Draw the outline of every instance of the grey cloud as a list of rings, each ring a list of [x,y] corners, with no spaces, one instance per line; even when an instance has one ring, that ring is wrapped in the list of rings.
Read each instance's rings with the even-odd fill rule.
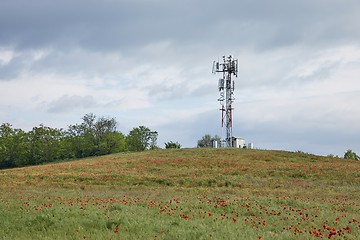
[[[3,64],[2,65],[0,61],[0,81],[3,80],[11,80],[19,76],[27,67],[31,62],[32,61],[32,57],[28,53],[24,53],[14,57],[7,63]]]
[[[0,6],[0,45],[14,44],[20,48],[27,48],[54,47],[64,49],[74,46],[102,51],[120,49],[125,52],[144,43],[160,41],[164,39],[171,40],[179,44],[191,44],[198,43],[215,44],[221,41],[225,44],[236,45],[254,46],[260,49],[265,49],[280,45],[286,45],[304,41],[314,42],[337,41],[343,39],[356,42],[360,33],[359,27],[360,17],[355,10],[360,8],[358,1],[350,1],[345,4],[338,1],[309,1],[291,2],[283,0],[263,1],[200,1],[124,1],[62,1],[50,2],[38,0],[31,1],[19,0],[13,1],[1,1]]]
[[[48,112],[53,113],[63,113],[68,112],[79,109],[88,109],[93,108],[98,106],[98,104],[95,99],[91,96],[80,96],[72,95],[74,96],[64,95],[58,99],[51,102],[47,104],[48,106]]]
[[[298,78],[302,81],[315,81],[327,79],[335,72],[339,65],[339,62],[333,62],[331,63],[327,63],[320,67],[310,74],[306,76],[300,77]]]
[[[157,84],[147,88],[150,97],[159,100],[170,100],[181,99],[187,97],[193,96],[194,98],[194,91],[191,86],[187,82],[171,83],[171,81],[167,83]]]
[[[149,88],[147,88],[149,93],[149,96],[155,99],[162,100],[166,100],[183,98],[184,97],[189,94],[188,93],[189,89],[186,83],[182,82],[184,83],[174,84],[159,84],[152,86]]]
[[[17,59],[6,65],[1,65],[0,79],[14,79],[20,72],[28,70],[40,72],[51,71],[62,74],[83,73],[90,75],[103,75],[110,71],[104,64],[116,65],[114,59],[100,59],[103,52],[121,55],[137,63],[136,58],[145,58],[139,61],[148,62],[158,61],[163,58],[156,53],[144,55],[144,47],[159,42],[167,41],[171,43],[170,47],[177,49],[163,54],[167,56],[161,64],[185,64],[173,58],[175,55],[183,59],[194,59],[196,55],[208,55],[207,51],[211,50],[216,54],[225,50],[254,49],[258,51],[264,51],[297,44],[305,44],[312,47],[321,47],[325,44],[337,44],[345,42],[357,42],[360,37],[360,16],[356,11],[360,6],[357,1],[350,1],[347,5],[336,1],[309,1],[291,2],[283,0],[263,1],[252,1],[248,0],[236,1],[229,0],[221,1],[164,1],[160,0],[142,1],[72,1],[68,0],[51,2],[40,0],[29,1],[21,0],[0,2],[0,46],[11,46],[19,53],[39,49],[50,49],[51,53],[35,62]],[[191,48],[185,46],[200,46]],[[200,63],[194,63],[193,68]]]
[[[196,98],[203,97],[209,95],[213,95],[214,91],[216,93],[217,89],[216,82],[212,84],[200,84],[198,85],[192,84],[191,85],[189,81],[185,81],[177,83],[173,83],[170,81],[167,83],[157,84],[146,88],[146,91],[148,91],[150,97],[157,100],[176,100],[186,98]]]
[[[54,46],[60,48],[65,48],[70,45],[78,45],[89,49],[102,50],[126,47],[141,42],[148,42],[155,41],[178,32],[177,28],[182,24],[180,16],[176,14],[176,4],[162,1],[143,2],[135,1],[102,2],[94,1],[72,1],[50,2],[35,0],[31,2],[15,0],[2,2],[0,10],[1,20],[0,27],[2,30],[0,34],[0,41],[4,44],[15,44],[20,48],[36,48],[44,46]]]
[[[16,60],[14,60],[9,63],[5,64],[0,64],[0,81],[3,80],[10,80],[15,78],[20,75],[22,69],[24,65],[23,61],[22,61],[18,59]]]

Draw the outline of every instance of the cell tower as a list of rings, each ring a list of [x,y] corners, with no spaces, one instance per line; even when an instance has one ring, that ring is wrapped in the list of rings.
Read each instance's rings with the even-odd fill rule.
[[[223,63],[214,61],[212,70],[213,74],[218,73],[222,73],[223,77],[219,79],[218,85],[218,89],[220,93],[220,97],[218,100],[221,106],[222,120],[222,128],[225,124],[226,131],[225,146],[229,148],[233,147],[232,124],[233,121],[232,116],[232,104],[235,99],[234,96],[234,81],[232,78],[232,74],[237,78],[238,68],[238,60],[233,58],[231,55],[227,57],[223,56]]]

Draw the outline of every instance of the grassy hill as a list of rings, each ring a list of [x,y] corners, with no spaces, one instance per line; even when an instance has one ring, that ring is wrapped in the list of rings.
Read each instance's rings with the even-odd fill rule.
[[[116,154],[68,162],[0,171],[1,192],[0,197],[0,239],[44,239],[204,239],[303,239],[334,238],[360,239],[360,162],[335,158],[328,158],[303,153],[242,149],[180,149],[178,150],[161,150],[136,153]]]

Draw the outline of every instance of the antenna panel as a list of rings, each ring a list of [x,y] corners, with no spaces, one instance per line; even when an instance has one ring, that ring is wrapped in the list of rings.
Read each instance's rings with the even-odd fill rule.
[[[220,78],[218,83],[218,87],[219,91],[225,90],[224,89],[224,79],[222,78]]]
[[[216,69],[215,68],[216,62],[214,60],[212,68],[212,73],[215,74],[216,73]]]

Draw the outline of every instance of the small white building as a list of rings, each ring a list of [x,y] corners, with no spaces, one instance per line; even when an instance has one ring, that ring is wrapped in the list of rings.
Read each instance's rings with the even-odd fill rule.
[[[218,140],[214,139],[212,141],[212,147],[214,148],[218,148]]]
[[[242,148],[246,147],[246,144],[245,139],[237,137],[232,137],[232,146],[235,148]]]
[[[246,148],[246,142],[244,138],[234,137],[232,137],[232,147],[235,148]],[[227,147],[227,143],[226,140],[219,141],[214,139],[213,141],[212,139],[212,147],[215,148],[225,148]],[[251,145],[252,147],[252,142]]]

